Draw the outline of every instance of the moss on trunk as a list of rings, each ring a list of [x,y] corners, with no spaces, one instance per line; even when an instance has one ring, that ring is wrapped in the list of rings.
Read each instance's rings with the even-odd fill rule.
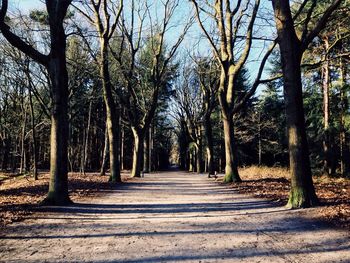
[[[310,207],[317,206],[319,203],[318,199],[314,191],[305,191],[305,187],[293,187],[290,192],[289,197],[289,199],[287,205],[288,208],[306,208]]]
[[[240,177],[237,169],[232,169],[230,169],[226,167],[225,170],[225,175],[223,181],[223,183],[238,183],[242,181]],[[235,170],[237,171],[235,172],[234,170]]]

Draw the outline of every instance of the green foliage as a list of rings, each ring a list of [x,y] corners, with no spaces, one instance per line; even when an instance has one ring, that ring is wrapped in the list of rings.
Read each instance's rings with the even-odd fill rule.
[[[120,37],[121,33],[117,29],[110,42],[111,54],[109,60],[115,99],[122,108],[125,133],[124,156],[126,163],[130,162],[132,149],[132,135],[129,129],[132,121],[140,126],[144,125],[144,119],[151,106],[156,83],[159,90],[157,108],[151,124],[153,132],[153,168],[160,169],[165,168],[176,143],[180,158],[186,159],[189,151],[196,148],[192,127],[187,123],[191,120],[196,128],[202,124],[206,108],[211,107],[211,120],[213,129],[214,159],[215,170],[222,171],[225,164],[224,157],[223,130],[219,105],[215,91],[212,105],[207,104],[201,82],[212,88],[216,87],[219,77],[216,62],[210,58],[204,57],[199,59],[198,63],[183,63],[172,61],[165,66],[166,55],[169,50],[166,40],[158,55],[159,34],[151,38],[148,31],[143,33],[140,47],[135,58],[135,70],[129,75],[125,74],[131,62],[131,50],[127,40]],[[323,157],[322,143],[324,138],[323,123],[322,95],[320,67],[326,56],[330,63],[331,80],[330,95],[330,131],[336,162],[339,163],[340,149],[341,113],[344,113],[344,126],[349,149],[350,125],[349,98],[349,69],[348,57],[344,56],[345,72],[345,81],[341,84],[339,71],[341,54],[349,54],[349,1],[344,1],[342,9],[335,13],[328,25],[312,43],[303,58],[303,73],[304,103],[312,166],[316,170],[321,168]],[[69,153],[71,170],[78,170],[81,164],[83,146],[88,135],[88,169],[98,169],[104,144],[105,114],[98,68],[92,55],[99,54],[97,40],[88,27],[76,19],[77,25],[68,24],[75,15],[71,10],[66,17],[67,31],[76,26],[81,26],[86,42],[75,36],[70,35],[67,39],[67,63],[69,78],[69,93],[70,142]],[[29,124],[28,97],[29,87],[26,74],[27,69],[35,87],[33,97],[35,120],[40,146],[40,168],[48,168],[49,150],[48,146],[50,103],[49,83],[44,69],[6,45],[2,45],[0,63],[0,166],[4,161],[6,151],[9,158],[8,167],[11,162],[18,166],[19,144],[23,122],[27,125],[25,129],[26,134],[30,134]],[[269,84],[245,105],[240,113],[234,116],[236,141],[240,166],[259,163],[259,150],[261,154],[261,165],[288,165],[286,125],[282,92],[283,80],[279,79]],[[29,18],[37,31],[31,35],[26,27],[16,28],[27,41],[35,46],[44,53],[43,47],[47,40],[48,13],[41,10],[32,10],[29,14]],[[317,4],[313,7],[310,0],[296,23],[306,18],[308,10],[314,9],[310,25],[317,21],[331,1],[313,1]],[[248,69],[243,68],[235,82],[235,102],[246,93],[250,85]],[[270,76],[275,76],[281,72],[281,63],[278,50],[272,55]],[[25,146],[28,157],[32,154],[30,136],[26,136]],[[175,103],[180,87],[184,97],[181,105]],[[111,53],[122,54],[121,63],[116,62]],[[331,50],[324,50],[324,38],[330,42]],[[91,106],[91,130],[86,131]],[[164,65],[164,73],[160,79],[155,78]],[[176,128],[169,115],[176,115],[177,123]],[[203,150],[207,145],[206,139],[201,138]],[[17,21],[6,16],[6,23]],[[302,27],[297,26],[299,37],[303,30]],[[182,168],[186,168],[186,160],[181,160]],[[128,82],[133,89],[133,95],[127,87]],[[127,111],[131,112],[134,119],[130,120]],[[26,111],[28,120],[23,117]],[[156,27],[153,32],[160,31]],[[299,7],[295,4],[294,11]],[[158,65],[155,64],[158,56]],[[25,68],[27,62],[29,67]]]
[[[29,18],[33,20],[33,21],[41,24],[42,25],[49,25],[49,16],[46,10],[41,10],[35,9],[37,10],[31,10],[29,14]],[[73,18],[75,14],[73,11],[68,11],[65,17],[65,20]]]
[[[47,11],[41,10],[32,10],[29,15],[30,18],[34,21],[40,23],[44,25],[48,25],[49,23],[49,19]]]

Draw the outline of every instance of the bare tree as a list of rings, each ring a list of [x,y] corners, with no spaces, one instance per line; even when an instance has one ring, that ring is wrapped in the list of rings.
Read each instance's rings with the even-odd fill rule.
[[[142,166],[143,149],[146,132],[148,131],[157,108],[160,94],[165,85],[170,73],[169,68],[170,63],[174,57],[179,46],[183,40],[191,24],[190,22],[186,23],[181,34],[177,38],[172,46],[167,47],[165,43],[165,37],[166,33],[173,25],[171,21],[179,4],[179,0],[175,0],[157,1],[157,7],[161,14],[157,17],[152,16],[150,7],[148,1],[141,1],[137,4],[132,0],[129,12],[124,8],[120,25],[120,31],[122,35],[119,48],[113,50],[113,55],[118,64],[122,78],[122,82],[125,89],[118,94],[125,109],[125,119],[130,125],[134,139],[133,162],[131,176],[136,177],[140,177]],[[148,71],[142,79],[139,74],[140,57],[142,52],[147,53],[150,59],[149,65],[147,65]]]
[[[252,45],[254,24],[257,16],[260,0],[256,0],[252,8],[250,0],[244,1],[238,0],[235,5],[229,0],[219,0],[202,2],[194,0],[191,0],[194,6],[199,25],[205,36],[209,42],[214,52],[215,57],[219,63],[221,70],[218,95],[221,108],[222,118],[224,128],[225,150],[225,159],[226,161],[224,182],[241,182],[237,167],[237,159],[235,145],[233,115],[240,110],[254,93],[258,85],[262,82],[260,78],[267,59],[275,45],[273,44],[267,51],[262,60],[255,80],[249,91],[239,97],[236,91],[236,85],[238,77],[248,58]],[[208,21],[203,22],[206,18],[210,19],[214,22],[217,34],[211,34],[208,28]],[[240,44],[243,38],[245,42],[242,47]],[[218,43],[216,43],[216,36],[218,36]],[[242,37],[243,30],[245,33]]]
[[[183,119],[186,124],[186,133],[190,140],[187,146],[190,156],[190,164],[189,171],[195,171],[201,174],[204,170],[203,161],[203,136],[202,132],[203,124],[203,119],[205,112],[204,99],[204,95],[202,92],[196,70],[192,65],[186,65],[184,62],[183,68],[178,79],[174,101],[176,104],[176,108],[180,109],[177,114],[180,118],[183,111]],[[181,117],[179,124],[181,125]]]
[[[110,41],[114,34],[123,8],[123,0],[118,1],[118,5],[114,1],[100,0],[89,0],[83,5],[86,10],[82,10],[80,6],[76,5],[74,6],[94,27],[95,25],[98,34],[100,50],[99,56],[95,58],[100,70],[100,77],[103,88],[103,93],[106,109],[106,125],[108,134],[110,171],[110,181],[115,182],[121,182],[119,156],[119,126],[120,110],[117,104],[118,104],[113,95],[113,87],[110,70],[110,51],[109,49]]]
[[[14,46],[23,52],[37,62],[45,66],[50,77],[51,85],[52,102],[51,121],[51,147],[50,170],[50,178],[49,191],[44,203],[56,205],[66,204],[71,202],[68,195],[68,181],[67,177],[68,169],[67,141],[68,131],[68,119],[67,115],[68,101],[68,76],[66,66],[66,36],[63,22],[70,4],[72,0],[55,0],[45,1],[48,14],[48,19],[50,30],[50,41],[51,47],[49,55],[44,55],[14,33],[6,22],[6,17],[8,6],[8,0],[2,0],[0,15],[0,29],[4,37]]]
[[[216,61],[210,61],[210,59],[203,58],[195,61],[196,63],[196,72],[198,76],[199,84],[201,91],[203,95],[203,115],[202,120],[205,132],[206,142],[207,167],[207,171],[210,177],[210,175],[214,174],[214,152],[213,137],[211,116],[214,109],[217,103],[217,94],[219,86],[219,70]]]

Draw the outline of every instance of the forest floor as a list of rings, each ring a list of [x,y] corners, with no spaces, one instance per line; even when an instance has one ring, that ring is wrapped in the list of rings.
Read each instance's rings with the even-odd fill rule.
[[[35,182],[31,176],[17,176],[10,174],[0,173],[0,227],[4,226],[10,223],[23,220],[34,212],[40,202],[45,196],[47,192],[49,180],[49,173],[41,173],[38,180]],[[255,197],[263,198],[279,203],[277,204],[286,205],[290,186],[289,175],[287,169],[281,168],[250,166],[252,167],[240,168],[240,175],[244,181],[240,184],[232,184],[231,186],[240,193],[248,194]],[[315,217],[329,222],[339,227],[350,230],[350,179],[338,178],[332,178],[324,176],[314,177],[315,186],[321,202],[321,206],[313,210]],[[72,200],[76,202],[84,199],[103,194],[107,191],[114,189],[113,185],[108,183],[108,176],[101,176],[97,173],[88,173],[85,175],[78,173],[69,173],[69,189]],[[127,173],[123,173],[122,176],[127,181]]]
[[[0,230],[0,262],[218,262],[350,262],[350,233],[346,230],[334,227],[323,221],[317,220],[311,215],[321,208],[290,210],[274,202],[237,193],[232,187],[215,182],[203,175],[172,171],[173,172],[152,173],[143,178],[131,180],[117,187],[111,187],[107,184],[102,187],[93,180],[84,187],[71,188],[72,199],[76,202],[74,206],[60,207],[31,207],[36,211],[25,216],[26,220],[9,224]],[[99,188],[87,195],[89,189],[94,186]],[[4,192],[5,181],[1,187],[1,197]],[[25,192],[27,188],[23,187],[17,194]]]
[[[320,201],[320,206],[312,210],[315,217],[329,222],[339,227],[350,230],[350,179],[340,178],[325,176],[315,176],[313,179],[317,195]],[[231,186],[240,193],[248,194],[255,197],[264,198],[274,201],[284,206],[288,201],[288,196],[290,188],[289,172],[286,168],[272,167],[264,167],[253,166],[240,169],[240,175],[244,181],[240,184],[235,184]]]

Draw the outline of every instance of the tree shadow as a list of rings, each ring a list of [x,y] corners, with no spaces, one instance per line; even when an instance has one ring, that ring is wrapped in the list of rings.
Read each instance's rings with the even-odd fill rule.
[[[0,236],[1,240],[19,241],[24,240],[39,240],[55,242],[59,240],[75,240],[79,242],[96,239],[102,242],[104,238],[147,237],[152,239],[156,237],[179,238],[187,236],[194,238],[201,236],[213,237],[218,234],[236,236],[243,235],[252,236],[265,235],[269,238],[277,233],[281,235],[286,234],[300,235],[304,233],[326,233],[330,229],[328,224],[307,219],[299,215],[297,211],[287,209],[263,199],[243,199],[234,195],[230,200],[226,196],[221,199],[216,197],[212,202],[205,200],[201,201],[178,203],[164,203],[160,200],[156,203],[123,203],[119,204],[79,203],[62,207],[36,207],[35,211],[41,212],[42,218],[47,221],[43,224],[41,220],[27,225],[23,223],[18,231],[18,226],[9,226],[9,234]],[[289,256],[315,253],[349,251],[349,238],[340,238],[336,240],[326,237],[311,246],[300,249],[285,248],[280,246],[269,248],[265,247],[259,248],[254,247],[257,243],[248,242],[239,248],[232,247],[224,250],[206,251],[202,253],[190,249],[178,251],[174,250],[166,255],[154,255],[142,257],[142,255],[130,255],[122,260],[118,259],[92,260],[96,262],[164,262],[173,261],[178,262],[208,260],[213,261],[222,259],[235,261],[242,259],[254,260],[258,257],[273,258],[273,256]],[[202,194],[206,191],[209,195],[226,193],[227,186],[217,186],[207,188],[205,183],[201,182],[199,188],[193,185],[178,187],[175,183],[170,184],[161,182],[155,183],[148,181],[132,181],[111,190],[121,195],[131,192],[137,196],[138,192],[164,190],[168,191],[181,189],[184,195]],[[179,227],[175,228],[158,226],[159,218],[171,224],[175,218],[182,218],[187,225],[183,228]],[[141,229],[137,227],[141,221],[132,221],[147,219],[149,224],[147,227]],[[261,224],[247,220],[251,216],[256,216],[262,220]],[[209,216],[212,220],[205,221],[195,220]],[[221,222],[218,218],[230,217],[230,219]],[[125,224],[135,226],[128,229],[124,228]],[[193,225],[187,223],[193,221]],[[37,232],[32,229],[41,230]],[[231,220],[232,224],[227,224]]]
[[[185,250],[181,249],[177,250],[175,249],[170,253],[164,255],[144,256],[141,254],[129,254],[128,258],[118,259],[109,259],[99,260],[93,259],[93,262],[166,262],[172,261],[176,262],[210,260],[256,260],[259,258],[266,260],[273,260],[279,257],[287,262],[294,262],[293,257],[296,255],[300,256],[310,254],[326,253],[335,252],[335,253],[342,252],[344,262],[350,259],[350,245],[349,238],[346,236],[335,238],[322,235],[323,239],[317,239],[317,243],[310,243],[313,237],[313,232],[318,233],[324,233],[330,227],[326,224],[317,222],[316,221],[297,216],[286,219],[289,221],[282,224],[280,219],[269,221],[267,225],[256,228],[256,225],[248,222],[243,226],[231,227],[227,227],[227,223],[218,224],[217,222],[210,224],[199,225],[199,229],[195,226],[191,229],[179,229],[169,230],[165,229],[155,230],[149,229],[146,231],[122,231],[122,228],[109,229],[104,225],[97,229],[98,225],[93,224],[89,225],[83,225],[85,229],[91,230],[84,234],[60,234],[59,229],[54,230],[51,225],[49,235],[40,235],[36,234],[32,235],[0,236],[1,240],[17,240],[40,239],[44,240],[73,239],[84,240],[91,238],[102,240],[109,237],[117,238],[138,237],[149,237],[153,240],[154,237],[166,236],[181,240],[181,236],[190,236],[193,238],[203,235],[211,235],[215,236],[219,234],[236,236],[243,235],[257,236],[264,235],[272,242],[278,243],[278,239],[270,238],[277,233],[286,233],[296,235],[308,232],[310,240],[305,242],[306,246],[300,247],[294,249],[292,245],[285,247],[280,244],[275,246],[262,240],[251,241],[251,239],[244,242],[238,247],[233,246],[213,251],[210,250],[202,252],[189,249]],[[91,231],[92,229],[103,232]],[[336,260],[333,254],[332,260]],[[74,262],[79,262],[79,260],[74,260]]]

